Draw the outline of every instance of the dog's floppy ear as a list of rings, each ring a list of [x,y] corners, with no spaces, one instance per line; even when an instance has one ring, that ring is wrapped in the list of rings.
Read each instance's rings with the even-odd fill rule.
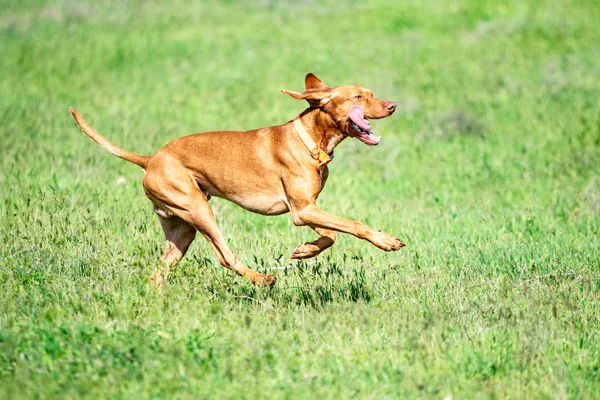
[[[331,90],[328,88],[325,90],[307,90],[302,93],[297,92],[288,90],[282,90],[282,93],[286,94],[296,99],[301,100],[307,100],[311,106],[317,106],[327,104],[331,100],[330,95]]]
[[[326,90],[330,88],[321,80],[315,75],[312,73],[308,73],[305,78],[305,87],[307,91],[310,90]]]

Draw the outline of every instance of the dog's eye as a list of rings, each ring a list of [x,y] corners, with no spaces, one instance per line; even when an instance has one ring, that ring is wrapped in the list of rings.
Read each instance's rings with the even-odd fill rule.
[[[362,100],[363,98],[363,96],[361,95],[358,95],[354,96],[354,99],[357,100]]]

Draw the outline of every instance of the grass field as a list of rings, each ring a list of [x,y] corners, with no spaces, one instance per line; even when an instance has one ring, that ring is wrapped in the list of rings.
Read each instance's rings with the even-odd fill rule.
[[[2,0],[0,14],[0,398],[425,398],[594,398],[600,392],[600,3],[591,0],[537,1],[282,1],[172,2]],[[210,200],[232,250],[250,266],[279,276],[273,290],[257,289],[220,266],[205,240],[196,241],[160,296],[146,284],[163,248],[162,231],[141,186],[142,170],[103,151],[78,130],[67,108],[74,105],[95,129],[126,149],[149,155],[172,139],[189,133],[219,129],[243,130],[286,122],[306,106],[280,93],[280,89],[302,90],[304,75],[310,70],[330,85],[360,84],[399,104],[395,116],[372,124],[383,141],[374,149],[350,139],[337,148],[328,184],[318,202],[323,209],[393,233],[408,245],[396,253],[384,253],[364,241],[342,234],[335,246],[312,261],[289,262],[295,246],[316,237],[310,229],[294,227],[289,215],[270,217],[256,216],[220,199]]]

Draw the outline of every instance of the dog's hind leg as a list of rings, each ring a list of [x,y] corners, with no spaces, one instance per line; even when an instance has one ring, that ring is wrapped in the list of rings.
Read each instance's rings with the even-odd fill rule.
[[[154,208],[159,218],[160,223],[165,235],[165,246],[162,258],[162,266],[156,268],[150,276],[150,280],[157,288],[160,291],[163,281],[166,281],[170,272],[170,268],[181,260],[196,236],[196,229],[191,225],[185,221],[159,208]]]
[[[196,181],[190,176],[190,172],[186,169],[176,160],[168,158],[155,160],[155,164],[150,166],[144,178],[143,183],[146,194],[154,204],[161,205],[157,213],[161,219],[161,224],[167,227],[167,231],[172,232],[173,237],[180,238],[182,244],[189,245],[193,239],[190,227],[192,227],[203,235],[212,247],[221,265],[248,279],[253,283],[261,285],[273,285],[276,280],[274,276],[259,273],[242,264],[233,254],[229,248],[218,226],[205,194]],[[176,247],[173,249],[167,248],[163,257],[167,261],[180,259],[188,248]],[[172,218],[178,218],[174,229],[169,225]],[[166,245],[169,246],[169,238]]]
[[[336,239],[336,232],[331,230],[320,228],[310,227],[313,229],[320,235],[321,235],[317,240],[300,245],[295,249],[291,257],[293,259],[304,259],[314,257],[333,245]]]
[[[221,265],[233,271],[237,274],[246,277],[250,282],[260,285],[272,286],[276,280],[275,276],[259,273],[245,266],[230,250],[220,229],[217,224],[212,211],[206,199],[203,195],[199,195],[188,201],[189,207],[185,210],[178,211],[178,215],[184,219],[197,229],[206,239],[213,248]]]

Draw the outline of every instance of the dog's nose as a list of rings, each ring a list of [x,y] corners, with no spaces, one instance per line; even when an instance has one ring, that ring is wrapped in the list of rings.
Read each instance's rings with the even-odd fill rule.
[[[394,112],[396,108],[397,104],[394,102],[387,102],[386,105],[386,109],[391,112]]]

